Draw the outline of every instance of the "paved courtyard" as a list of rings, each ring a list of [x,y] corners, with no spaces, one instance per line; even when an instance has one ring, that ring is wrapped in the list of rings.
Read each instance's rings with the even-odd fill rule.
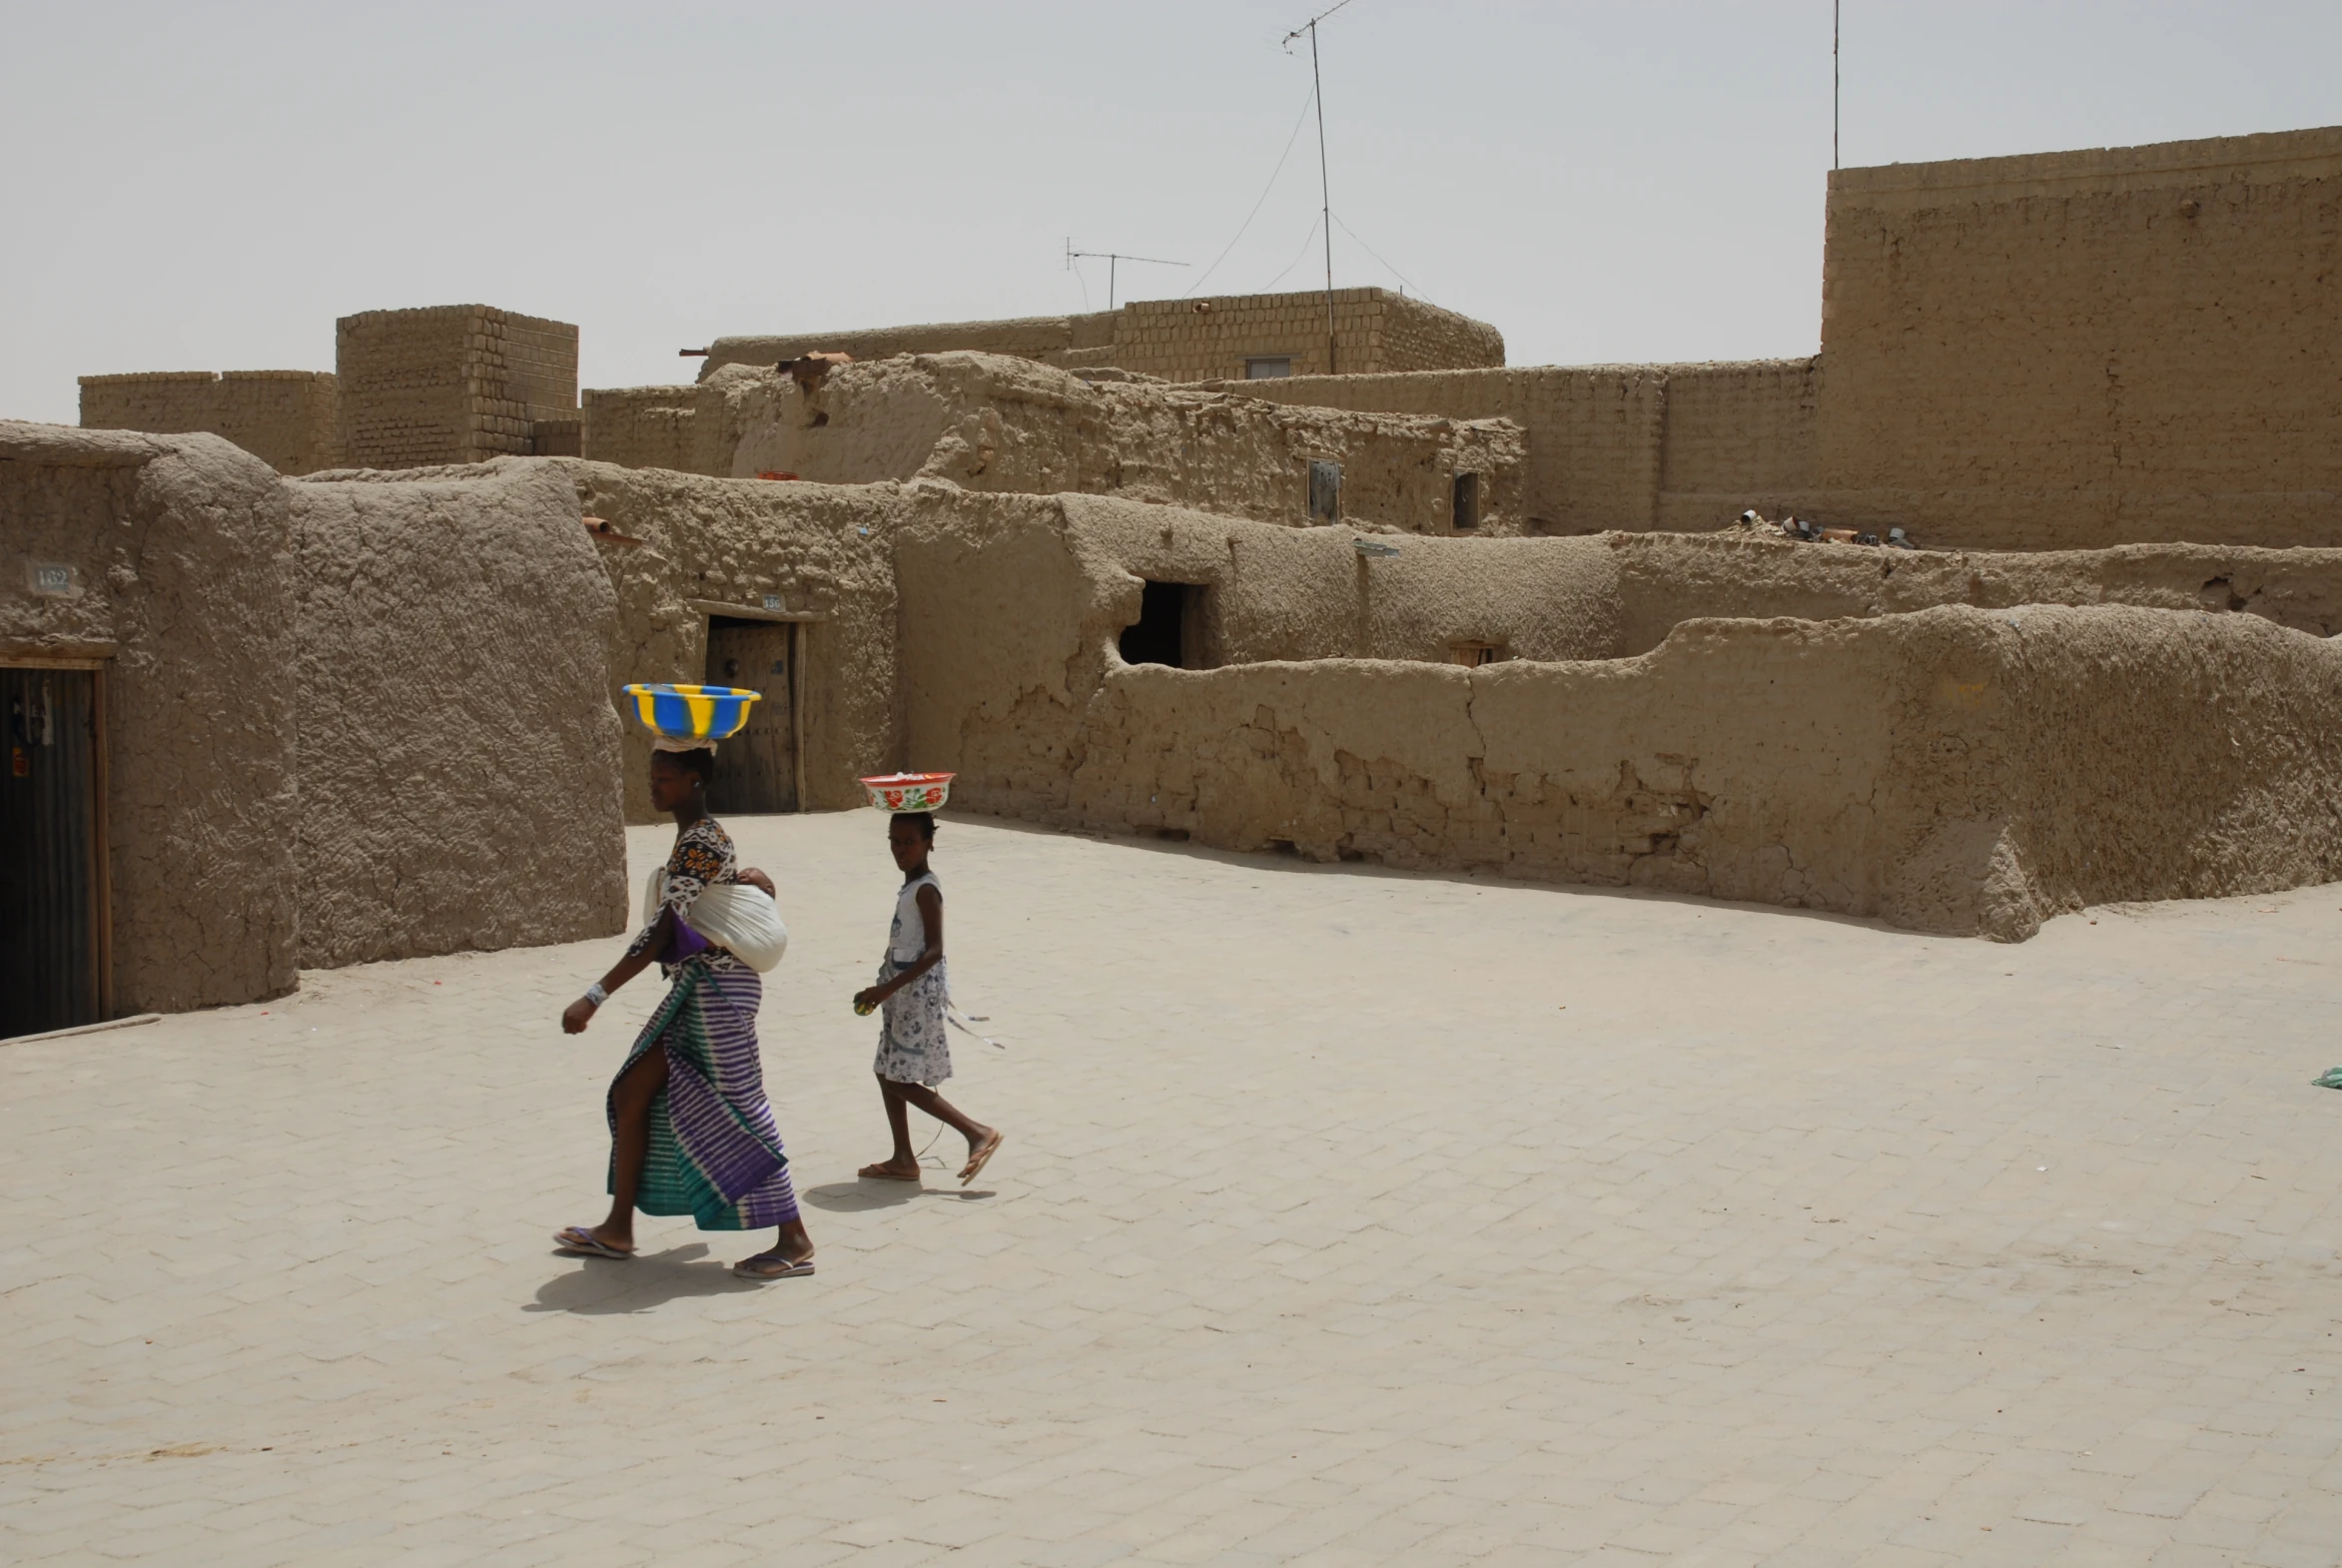
[[[2328,1564],[2342,1562],[2341,1096],[2308,1083],[2342,1058],[2342,889],[2065,917],[2019,948],[1933,938],[1781,911],[1340,868],[946,821],[939,846],[957,991],[1008,1049],[957,1041],[956,1097],[1010,1140],[971,1192],[948,1135],[920,1192],[854,1179],[886,1148],[867,1022],[846,1005],[877,959],[894,893],[878,819],[869,814],[736,820],[745,859],[776,874],[794,941],[763,1010],[768,1075],[820,1254],[817,1276],[758,1287],[727,1274],[741,1240],[647,1220],[631,1264],[557,1257],[547,1233],[600,1212],[602,1090],[657,989],[639,980],[579,1039],[555,1015],[616,954],[616,941],[312,973],[294,998],[1,1052],[0,1557],[21,1562],[1044,1565],[1232,1563]],[[638,873],[669,835],[633,833]]]

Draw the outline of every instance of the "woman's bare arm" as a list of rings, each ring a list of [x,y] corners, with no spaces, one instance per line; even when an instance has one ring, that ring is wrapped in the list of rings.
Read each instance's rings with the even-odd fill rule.
[[[600,983],[605,995],[612,994],[650,965],[671,939],[676,916],[672,906],[663,908],[650,929],[650,939],[629,951],[609,970]],[[581,996],[565,1009],[561,1021],[564,1032],[572,1034],[583,1032],[596,1010],[598,1005]]]

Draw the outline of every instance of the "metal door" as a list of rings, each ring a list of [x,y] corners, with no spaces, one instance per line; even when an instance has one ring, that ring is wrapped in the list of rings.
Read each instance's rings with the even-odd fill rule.
[[[0,705],[6,716],[6,766],[0,773],[0,1039],[96,1022],[101,1016],[99,913],[103,906],[98,838],[96,674],[91,670],[0,668]]]
[[[796,742],[792,696],[794,676],[791,624],[717,618],[710,622],[707,683],[758,690],[763,698],[751,707],[744,730],[718,746],[709,806],[718,814],[792,812],[799,809],[796,786]]]

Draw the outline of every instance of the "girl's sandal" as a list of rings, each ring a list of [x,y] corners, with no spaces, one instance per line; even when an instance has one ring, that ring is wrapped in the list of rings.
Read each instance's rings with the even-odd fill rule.
[[[816,1270],[813,1259],[793,1260],[778,1248],[741,1260],[732,1266],[734,1276],[759,1281],[775,1280],[813,1274]]]
[[[1005,1141],[1005,1136],[996,1129],[972,1154],[960,1176],[963,1186],[972,1182],[981,1173]]]
[[[860,1169],[857,1174],[858,1177],[913,1182],[919,1182],[922,1178],[921,1169],[915,1167],[908,1172],[883,1164],[873,1164]]]

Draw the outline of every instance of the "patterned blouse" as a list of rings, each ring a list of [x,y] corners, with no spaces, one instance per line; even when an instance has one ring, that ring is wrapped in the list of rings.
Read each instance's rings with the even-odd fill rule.
[[[738,881],[736,852],[731,838],[712,815],[681,830],[665,868],[662,910],[672,910],[679,926],[687,921],[689,908],[708,885],[734,883]],[[726,950],[707,951],[701,944],[699,951],[681,954],[686,960],[706,951],[710,967],[734,967],[740,962]],[[630,956],[649,949],[659,922],[655,916],[634,939],[627,951]]]

